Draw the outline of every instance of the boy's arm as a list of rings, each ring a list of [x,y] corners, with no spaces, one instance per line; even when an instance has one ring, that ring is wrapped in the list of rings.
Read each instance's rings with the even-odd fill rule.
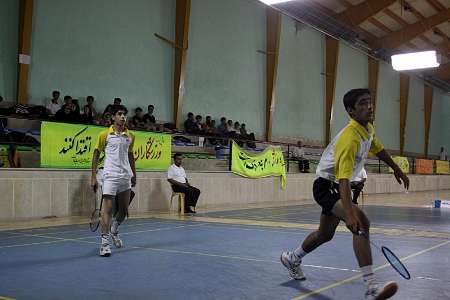
[[[131,136],[132,140],[132,141],[129,147],[128,154],[128,158],[133,175],[132,179],[131,177],[131,183],[133,188],[136,184],[136,171],[134,154],[133,147],[134,149],[135,136],[133,135]]]
[[[96,193],[97,189],[97,185],[98,187],[96,175],[98,166],[98,164],[100,153],[98,149],[95,149],[93,154],[92,163],[91,183],[91,186]]]
[[[128,158],[132,172],[133,172],[133,177],[131,179],[132,186],[133,188],[136,184],[136,174],[135,161],[134,157],[133,152],[128,152]]]
[[[403,184],[406,189],[409,189],[409,179],[402,171],[397,164],[393,161],[391,157],[387,151],[383,149],[375,155],[379,158],[379,159],[383,161],[390,167],[394,170],[394,175],[399,184]]]
[[[346,216],[345,222],[347,227],[354,233],[356,233],[360,230],[361,226],[361,222],[354,212],[352,202],[352,196],[350,184],[350,179],[339,179],[339,190],[342,203]]]

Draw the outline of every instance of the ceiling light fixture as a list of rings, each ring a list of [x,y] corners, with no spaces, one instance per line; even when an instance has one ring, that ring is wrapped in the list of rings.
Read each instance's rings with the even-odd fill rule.
[[[276,4],[284,2],[294,1],[292,0],[258,0],[268,5]]]
[[[431,51],[415,52],[413,53],[399,54],[391,56],[391,60],[392,64],[394,70],[400,71],[409,70],[430,68],[434,68],[439,67],[440,63],[439,62],[439,58],[435,50]]]

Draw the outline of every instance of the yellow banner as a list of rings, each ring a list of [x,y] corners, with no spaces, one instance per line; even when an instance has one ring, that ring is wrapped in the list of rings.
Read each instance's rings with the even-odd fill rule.
[[[46,122],[42,122],[41,129],[41,167],[52,168],[72,168],[87,169],[91,168],[92,156],[99,133],[107,128],[87,125]],[[135,141],[133,151],[137,169],[150,170],[167,170],[171,162],[171,136],[166,134],[161,134],[148,132],[132,131],[135,136]],[[104,159],[102,153],[100,159]]]
[[[392,158],[395,163],[399,166],[403,173],[407,174],[408,172],[409,174],[409,162],[407,158],[406,157],[398,156],[393,156]],[[389,168],[389,172],[392,173],[393,173],[393,169]]]
[[[281,185],[284,190],[286,186],[286,171],[284,157],[280,147],[272,146],[267,147],[264,152],[257,154],[250,153],[242,149],[233,141],[232,148],[232,172],[241,176],[251,178],[259,178],[271,176],[281,176]]]
[[[439,174],[450,174],[450,168],[449,161],[446,161],[436,160],[436,173]]]

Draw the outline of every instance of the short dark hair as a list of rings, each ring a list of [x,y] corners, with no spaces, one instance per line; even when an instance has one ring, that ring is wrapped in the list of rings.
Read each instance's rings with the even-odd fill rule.
[[[94,101],[94,97],[92,96],[87,96],[86,101],[90,100],[90,98],[93,102]]]
[[[55,89],[52,93],[52,95],[59,94],[60,94],[60,92],[56,90]]]
[[[194,118],[198,119],[202,119],[202,116],[200,115],[196,115],[196,117]]]
[[[221,117],[220,121],[226,121],[226,117]]]
[[[116,115],[118,111],[124,111],[126,115],[128,112],[127,108],[123,105],[113,105],[111,108],[111,112],[112,116],[115,116]]]
[[[370,96],[370,90],[365,88],[360,88],[356,89],[353,89],[347,92],[344,96],[343,101],[346,111],[351,108],[354,108],[355,105],[359,97],[360,97],[365,94],[369,94]]]
[[[70,95],[66,95],[65,97],[64,95],[64,100],[70,100],[68,99],[72,100],[72,97]]]
[[[154,105],[150,104],[149,106],[148,104],[148,108],[153,107],[154,109]]]
[[[182,157],[182,154],[180,153],[175,153],[173,156],[174,161],[177,157]]]
[[[114,97],[114,102],[119,101],[117,102],[121,103],[122,99],[118,97],[116,97],[115,99]]]
[[[142,112],[143,111],[141,107],[137,107],[135,110],[136,114],[138,112]]]
[[[186,115],[189,117],[193,116],[195,115],[191,112],[190,112]]]

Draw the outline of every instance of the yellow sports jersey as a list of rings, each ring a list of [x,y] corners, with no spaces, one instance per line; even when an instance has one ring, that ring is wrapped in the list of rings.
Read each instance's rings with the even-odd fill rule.
[[[131,178],[133,175],[127,154],[133,152],[134,139],[134,135],[126,129],[121,133],[116,133],[114,130],[113,125],[106,130],[103,131],[99,134],[95,149],[99,150],[100,153],[105,152],[104,169],[103,173],[105,178],[111,177],[118,178]]]
[[[369,153],[374,155],[385,149],[375,134],[375,130],[372,124],[368,123],[368,131],[360,124],[356,121],[352,119],[346,127],[342,129],[327,147],[323,153],[316,171],[316,175],[336,182],[340,179],[348,179],[352,182],[359,175],[364,167],[364,163]]]

